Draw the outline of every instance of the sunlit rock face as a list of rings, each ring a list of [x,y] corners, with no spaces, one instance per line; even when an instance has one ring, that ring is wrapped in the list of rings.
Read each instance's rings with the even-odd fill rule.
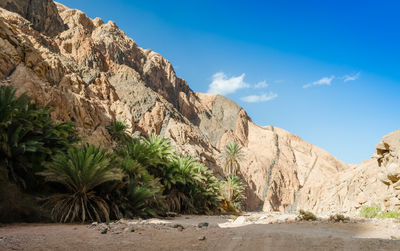
[[[384,199],[383,204],[386,210],[400,210],[400,130],[398,130],[382,138],[382,140],[376,147],[377,151],[374,157],[376,158],[380,168],[379,178],[381,182],[387,186]]]
[[[40,32],[51,37],[56,35],[65,29],[64,23],[59,15],[57,8],[55,4],[52,0],[2,0],[0,3],[0,7],[4,8],[11,11],[19,14],[31,23],[25,23]]]
[[[105,22],[99,18],[91,19],[81,11],[71,9],[49,0],[5,0],[0,2],[0,37],[0,84],[12,85],[18,88],[18,93],[27,92],[37,103],[54,107],[53,118],[59,121],[74,121],[84,140],[92,143],[110,145],[110,138],[105,127],[110,121],[120,120],[128,124],[130,132],[145,135],[149,133],[161,134],[170,139],[180,152],[194,156],[212,169],[217,176],[225,176],[218,156],[225,145],[232,141],[239,142],[246,154],[246,159],[242,162],[239,173],[247,185],[247,198],[246,205],[248,210],[281,211],[293,212],[303,209],[319,212],[357,212],[361,206],[384,200],[382,196],[388,187],[378,180],[377,172],[381,169],[376,160],[370,160],[358,165],[347,165],[323,150],[282,129],[273,126],[261,127],[253,123],[244,109],[231,100],[219,95],[196,93],[191,90],[186,81],[176,76],[173,66],[162,56],[150,50],[141,48],[111,21]],[[394,188],[398,166],[381,162],[390,173],[386,184]]]

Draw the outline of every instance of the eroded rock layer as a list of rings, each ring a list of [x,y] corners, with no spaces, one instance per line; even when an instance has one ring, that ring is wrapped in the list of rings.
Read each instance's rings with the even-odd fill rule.
[[[60,121],[74,121],[83,137],[89,142],[109,145],[110,139],[105,127],[110,121],[121,120],[128,124],[130,132],[143,134],[154,133],[170,138],[179,151],[194,156],[214,170],[216,175],[224,176],[218,157],[221,150],[227,143],[234,140],[240,143],[246,153],[246,160],[241,166],[240,173],[248,186],[247,210],[284,211],[293,212],[301,208],[317,212],[331,212],[335,211],[354,212],[363,205],[383,199],[381,193],[387,187],[376,178],[379,167],[376,160],[371,160],[356,166],[349,166],[323,150],[282,129],[271,126],[261,127],[254,124],[242,107],[222,96],[194,93],[185,81],[177,77],[171,63],[155,52],[141,48],[111,21],[106,23],[99,18],[91,19],[79,10],[74,10],[48,0],[44,1],[4,0],[0,5],[0,37],[0,83],[18,87],[19,93],[26,92],[40,104],[54,107],[53,118]],[[380,164],[392,170],[391,166],[381,159]],[[396,187],[393,182],[388,186]]]

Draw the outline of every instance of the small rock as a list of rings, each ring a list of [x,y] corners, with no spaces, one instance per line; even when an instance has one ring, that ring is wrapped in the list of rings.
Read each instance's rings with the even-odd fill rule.
[[[179,215],[177,213],[173,212],[167,212],[166,215],[168,217],[176,217]]]
[[[201,236],[197,239],[201,241],[202,241],[206,240],[206,236]]]
[[[198,224],[199,229],[200,228],[204,227],[208,227],[209,225],[210,224],[206,222],[202,222]]]
[[[98,224],[98,222],[94,222],[93,221],[92,226],[97,226]]]
[[[184,227],[180,224],[175,224],[171,227],[174,228],[182,227],[180,228],[184,229]]]
[[[102,230],[101,233],[102,234],[107,234],[108,230],[107,228],[106,228]]]
[[[178,231],[182,232],[183,231],[183,227],[182,226],[178,226],[177,229]]]
[[[134,232],[135,231],[133,227],[128,227],[124,229],[124,232]]]
[[[240,216],[232,223],[237,224],[244,224],[246,222],[246,218],[244,216]]]

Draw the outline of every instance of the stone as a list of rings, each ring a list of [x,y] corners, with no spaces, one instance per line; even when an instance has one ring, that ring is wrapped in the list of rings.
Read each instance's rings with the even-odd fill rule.
[[[132,226],[130,227],[128,227],[124,229],[124,232],[135,232],[135,228]]]
[[[180,228],[184,229],[184,227],[180,224],[175,224],[171,226],[173,227],[171,228]]]
[[[206,240],[206,236],[202,235],[204,236],[201,236],[197,239],[201,241],[202,241]]]
[[[207,222],[202,222],[198,224],[199,229],[200,228],[204,227],[208,227],[209,225],[209,223]]]
[[[179,215],[177,213],[173,212],[167,212],[166,215],[168,217],[176,217]]]
[[[246,223],[247,220],[245,216],[239,216],[233,223],[233,224],[238,225]]]
[[[105,228],[101,230],[101,234],[107,234],[108,230],[109,229]]]

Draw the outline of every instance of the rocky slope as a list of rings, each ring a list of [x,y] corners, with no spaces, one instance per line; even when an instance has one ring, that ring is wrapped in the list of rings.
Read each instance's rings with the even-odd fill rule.
[[[4,0],[0,5],[0,37],[0,82],[18,87],[19,92],[28,92],[38,103],[54,107],[53,118],[62,121],[74,121],[86,140],[93,143],[109,144],[109,136],[104,128],[111,120],[121,120],[128,124],[131,131],[143,134],[154,133],[170,138],[180,151],[196,157],[215,171],[216,175],[224,176],[217,156],[226,143],[235,140],[243,146],[247,154],[246,162],[242,164],[240,172],[248,186],[247,209],[252,210],[279,211],[293,211],[302,208],[318,212],[331,212],[335,211],[354,212],[362,205],[383,200],[380,193],[386,186],[376,178],[379,168],[377,160],[371,160],[356,166],[349,166],[323,150],[286,131],[272,126],[261,127],[254,124],[243,109],[232,101],[222,96],[194,93],[185,81],[177,77],[171,64],[164,58],[155,52],[141,48],[111,21],[105,23],[99,18],[91,19],[79,10],[74,10],[48,0]]]

